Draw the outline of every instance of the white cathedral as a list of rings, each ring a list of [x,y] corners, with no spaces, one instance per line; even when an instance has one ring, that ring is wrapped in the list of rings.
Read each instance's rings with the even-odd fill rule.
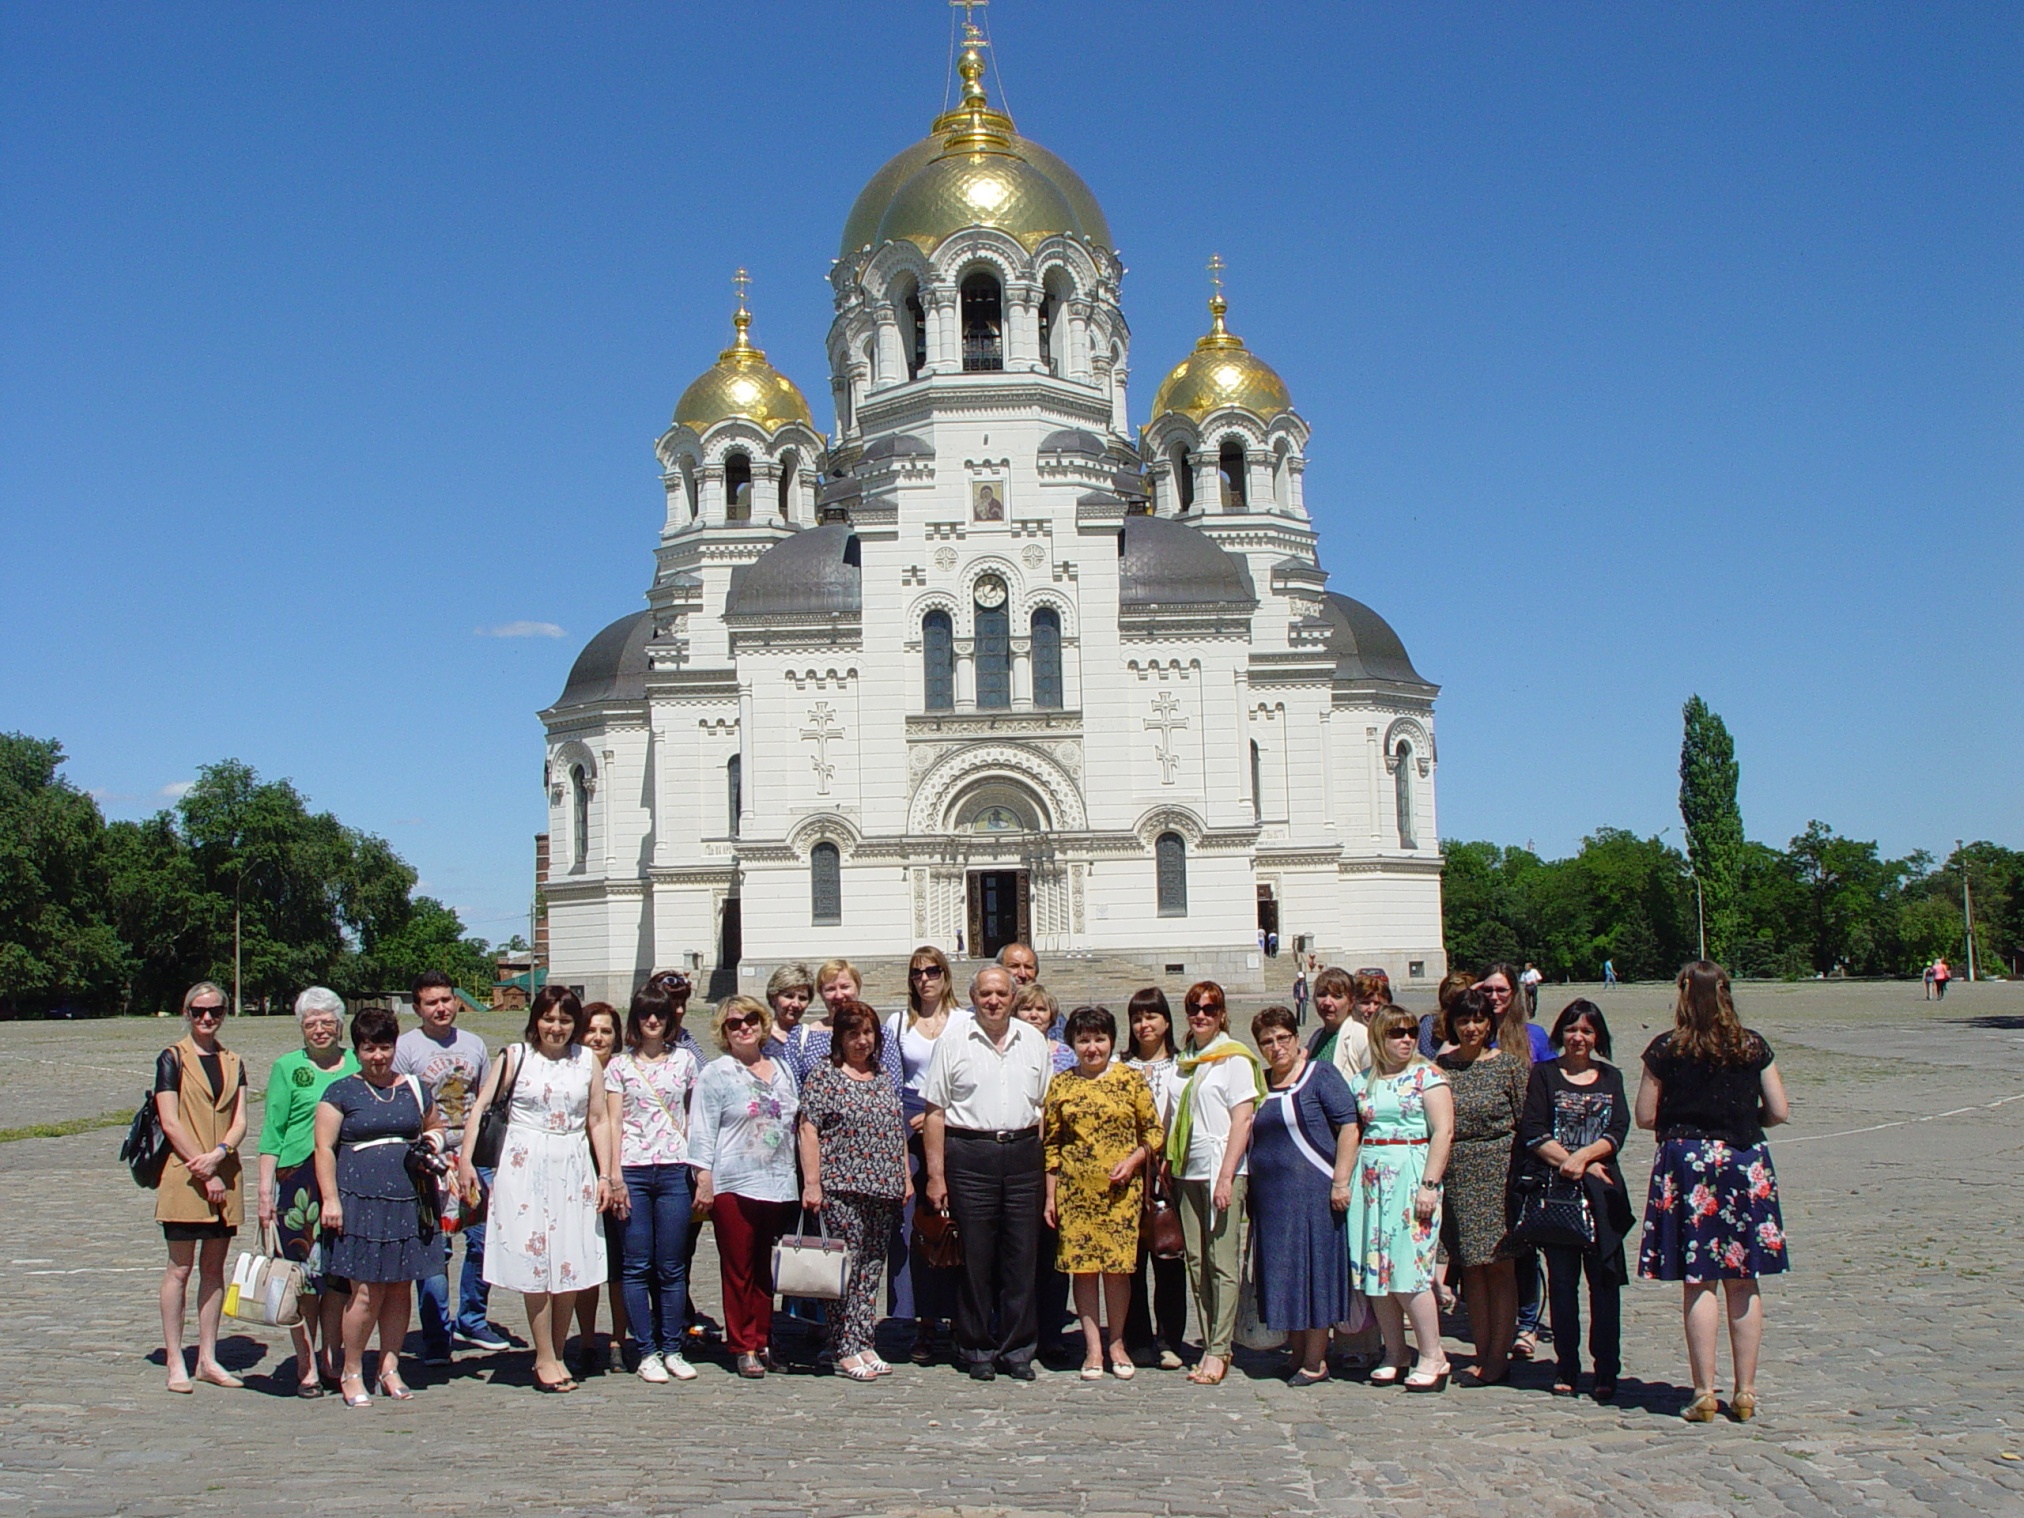
[[[1436,692],[1375,610],[1328,588],[1302,486],[1308,430],[1279,375],[1228,329],[1219,288],[1209,330],[1161,382],[1142,430],[1129,421],[1121,265],[1105,216],[1083,180],[988,101],[975,32],[961,55],[962,100],[870,180],[851,209],[831,275],[836,315],[827,338],[837,434],[817,432],[805,396],[752,345],[742,295],[732,345],[682,394],[657,450],[667,504],[645,607],[610,624],[585,646],[544,722],[551,840],[545,882],[552,978],[621,1004],[649,968],[674,966],[749,992],[780,962],[846,955],[887,979],[919,943],[974,959],[1024,940],[1044,958],[1129,962],[1171,982],[1213,977],[1236,989],[1284,989],[1296,950],[1423,985],[1444,973],[1432,710]]]

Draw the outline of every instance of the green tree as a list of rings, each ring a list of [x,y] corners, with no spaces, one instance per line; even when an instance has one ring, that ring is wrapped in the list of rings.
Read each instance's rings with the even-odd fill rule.
[[[1740,771],[1731,737],[1722,719],[1696,694],[1684,704],[1679,803],[1687,840],[1687,857],[1701,893],[1708,955],[1726,964],[1734,955],[1740,924],[1740,902],[1745,838],[1737,796]]]
[[[95,802],[57,774],[64,757],[59,742],[0,734],[0,1010],[39,1011],[72,1002],[98,1010],[116,1001],[128,966],[126,950],[104,912],[103,819]]]
[[[1906,880],[1926,875],[1931,857],[1919,853],[1900,860],[1884,860],[1875,843],[1844,838],[1816,819],[1788,847],[1789,866],[1805,895],[1804,921],[1813,966],[1818,972],[1868,975],[1900,973],[1904,967],[1899,935],[1899,897]]]

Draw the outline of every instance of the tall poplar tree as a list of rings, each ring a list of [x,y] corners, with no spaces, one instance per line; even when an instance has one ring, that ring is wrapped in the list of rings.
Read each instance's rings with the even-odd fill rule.
[[[1689,861],[1701,890],[1708,956],[1726,964],[1736,948],[1740,892],[1746,847],[1737,794],[1740,771],[1731,736],[1723,720],[1696,694],[1683,707],[1683,739],[1680,764],[1680,809],[1685,829]]]

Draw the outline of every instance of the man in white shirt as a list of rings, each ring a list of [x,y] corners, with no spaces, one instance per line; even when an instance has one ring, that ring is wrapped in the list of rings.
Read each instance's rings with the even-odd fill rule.
[[[994,965],[979,972],[971,985],[972,1021],[951,1026],[937,1042],[922,1089],[928,1205],[954,1212],[964,1258],[955,1323],[955,1344],[973,1379],[989,1382],[1000,1369],[1016,1379],[1032,1381],[1037,1344],[1036,1263],[1045,1190],[1039,1119],[1053,1066],[1045,1035],[1012,1015],[1014,977]]]

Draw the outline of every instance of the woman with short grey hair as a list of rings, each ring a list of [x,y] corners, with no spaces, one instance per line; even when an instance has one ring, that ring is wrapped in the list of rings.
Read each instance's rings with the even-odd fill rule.
[[[335,1081],[360,1070],[355,1055],[342,1044],[344,1001],[330,989],[315,985],[299,994],[294,1006],[303,1037],[303,1048],[282,1054],[271,1068],[266,1087],[264,1121],[259,1143],[258,1217],[263,1230],[276,1231],[279,1255],[303,1265],[305,1271],[301,1321],[293,1330],[298,1397],[318,1397],[340,1375],[341,1319],[349,1291],[348,1282],[323,1279],[319,1239],[321,1208],[314,1166],[315,1111],[326,1089]],[[316,1357],[320,1343],[324,1364],[319,1368]]]
[[[815,996],[815,975],[805,963],[792,962],[776,967],[765,988],[765,1000],[772,1014],[773,1034],[769,1041],[769,1051],[785,1058],[791,1068],[799,1068],[804,1045],[812,1029],[804,1024],[804,1017]]]

